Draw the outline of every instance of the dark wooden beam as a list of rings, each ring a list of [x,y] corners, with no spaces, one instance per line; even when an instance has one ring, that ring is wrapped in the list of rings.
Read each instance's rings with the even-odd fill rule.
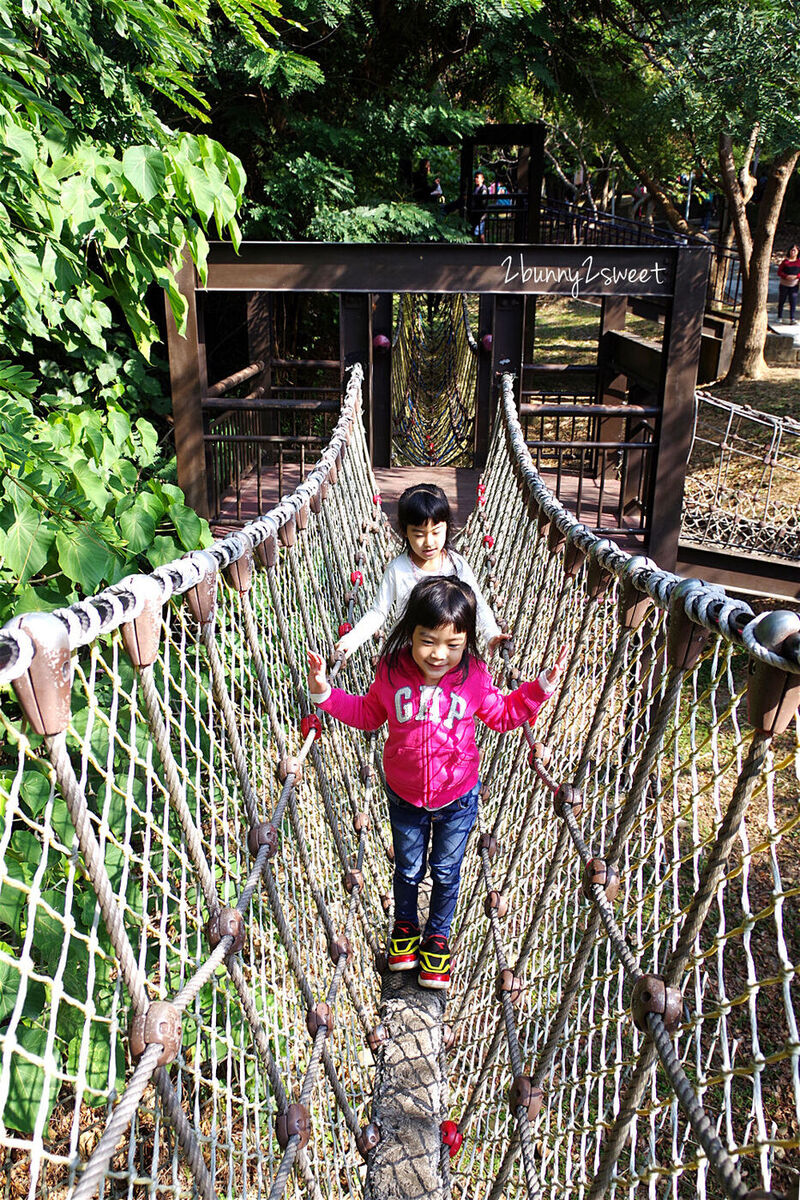
[[[372,465],[378,467],[389,467],[391,458],[392,417],[391,412],[391,386],[392,352],[391,348],[376,350],[373,356],[372,371],[372,411],[371,418],[372,440]],[[393,298],[391,293],[382,293],[372,297],[372,337],[383,334],[391,342],[393,331]]]
[[[317,243],[275,243],[244,242],[239,256],[228,243],[212,243],[208,267],[208,290],[343,292],[422,292],[592,296],[635,295],[672,296],[678,261],[695,263],[684,275],[706,271],[711,248],[703,246],[675,246],[595,247],[513,244],[494,245],[402,244],[374,245]]]
[[[199,515],[206,518],[210,516],[205,463],[201,398],[208,393],[207,370],[202,312],[197,304],[197,280],[194,265],[187,251],[176,277],[176,285],[186,299],[188,307],[185,334],[179,334],[168,299],[166,302],[166,318],[178,484],[185,494],[187,503]]]
[[[675,295],[666,316],[662,358],[663,373],[659,389],[662,399],[662,413],[657,430],[658,451],[652,489],[650,525],[649,553],[661,568],[674,571],[676,565],[686,471],[692,434],[694,393],[699,357],[709,262],[708,256],[681,254],[678,261],[675,280]]]

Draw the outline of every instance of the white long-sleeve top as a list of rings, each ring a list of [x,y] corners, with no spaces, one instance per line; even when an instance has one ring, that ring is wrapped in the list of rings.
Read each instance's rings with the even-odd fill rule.
[[[432,577],[431,573],[420,570],[405,551],[391,562],[387,567],[373,603],[352,629],[340,639],[338,646],[349,655],[381,628],[394,610],[394,621],[399,620],[405,609],[410,592],[419,580]],[[483,597],[475,576],[466,560],[454,551],[449,550],[444,553],[440,575],[455,575],[472,589],[475,595],[477,607],[477,629],[487,642],[501,633],[490,608]]]

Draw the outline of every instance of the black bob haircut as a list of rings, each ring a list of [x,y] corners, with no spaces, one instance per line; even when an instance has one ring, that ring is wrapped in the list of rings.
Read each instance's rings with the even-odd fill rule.
[[[472,660],[482,661],[477,644],[476,621],[477,606],[473,590],[465,583],[455,577],[432,576],[417,583],[409,596],[405,611],[387,639],[380,657],[386,665],[389,678],[396,667],[403,652],[410,649],[415,628],[419,626],[432,630],[451,624],[456,632],[466,634],[466,645],[460,662],[462,683],[466,680]]]
[[[406,532],[409,526],[423,526],[430,521],[435,525],[445,523],[447,527],[445,546],[449,546],[453,522],[449,501],[441,488],[433,484],[419,484],[408,488],[399,497],[397,511],[397,521],[400,532],[408,544]]]

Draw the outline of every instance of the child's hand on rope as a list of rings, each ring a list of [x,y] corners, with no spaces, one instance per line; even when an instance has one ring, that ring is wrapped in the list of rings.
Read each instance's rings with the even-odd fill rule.
[[[554,665],[546,669],[545,676],[549,684],[553,687],[564,671],[568,655],[568,646],[563,644],[559,651],[556,661]]]
[[[319,695],[326,692],[328,687],[326,664],[324,658],[315,652],[309,649],[307,653],[309,666],[308,677],[308,684],[309,692],[315,694]]]
[[[490,639],[488,645],[489,657],[502,647],[503,643],[509,641],[511,637],[511,635],[507,633],[501,633]]]

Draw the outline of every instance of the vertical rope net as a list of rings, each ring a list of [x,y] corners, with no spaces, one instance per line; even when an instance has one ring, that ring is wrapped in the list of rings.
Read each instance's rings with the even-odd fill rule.
[[[475,395],[477,376],[477,343],[471,329],[468,297],[457,294],[429,296],[402,293],[397,300],[397,316],[392,345],[392,466],[466,466],[472,463],[474,439]]]
[[[369,1194],[371,1096],[375,1062],[367,1037],[379,1020],[381,956],[391,915],[388,817],[380,780],[380,739],[307,718],[305,647],[330,650],[340,621],[363,612],[396,548],[381,512],[359,419],[361,368],[353,368],[331,443],[304,485],[268,515],[209,548],[55,614],[23,617],[0,632],[4,749],[0,794],[0,1135],[7,1196],[121,1194],[339,1197]],[[454,981],[446,1018],[454,1030],[442,1093],[465,1141],[459,1154],[442,1167],[442,1197],[734,1196],[795,1185],[800,1141],[798,738],[796,718],[772,722],[773,693],[797,709],[800,621],[791,614],[757,615],[717,587],[678,580],[579,527],[536,476],[517,421],[512,381],[505,378],[488,463],[462,544],[492,605],[515,635],[500,676],[532,678],[563,642],[571,651],[563,686],[532,732],[481,733],[484,789],[478,827],[468,849],[454,935]],[[365,646],[345,669],[344,686],[365,691],[373,669]]]

